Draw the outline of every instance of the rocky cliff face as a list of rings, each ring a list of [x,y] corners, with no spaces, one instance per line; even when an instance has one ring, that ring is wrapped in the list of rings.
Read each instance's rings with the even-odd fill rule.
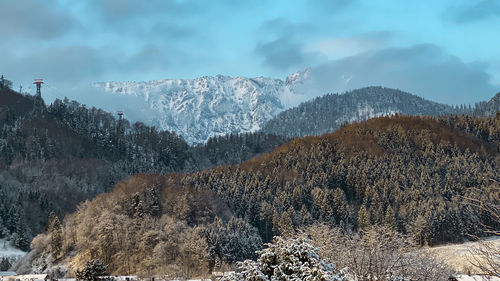
[[[290,75],[285,81],[278,79],[259,77],[255,78],[233,77],[218,75],[214,77],[203,77],[191,80],[177,79],[168,79],[144,82],[107,82],[95,83],[94,86],[120,98],[120,96],[133,96],[145,101],[146,108],[132,104],[126,108],[120,108],[127,112],[143,111],[142,116],[147,116],[147,120],[141,120],[164,129],[175,132],[182,135],[188,143],[200,143],[206,141],[209,137],[233,133],[253,132],[259,130],[263,124],[298,101],[303,96],[294,89],[308,77],[309,69]],[[119,110],[110,106],[109,110]]]

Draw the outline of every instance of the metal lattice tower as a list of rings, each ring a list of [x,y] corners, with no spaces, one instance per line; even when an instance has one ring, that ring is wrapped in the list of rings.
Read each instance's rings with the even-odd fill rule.
[[[41,84],[44,84],[43,79],[34,79],[34,83],[32,83],[36,85],[36,96],[41,96]]]

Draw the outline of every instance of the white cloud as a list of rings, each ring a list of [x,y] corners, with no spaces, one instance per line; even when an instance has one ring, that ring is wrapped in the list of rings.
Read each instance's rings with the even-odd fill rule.
[[[359,54],[364,52],[378,50],[387,46],[391,38],[391,34],[388,32],[376,32],[354,36],[323,39],[313,43],[308,44],[303,47],[303,52],[319,52],[325,54],[330,59],[338,59]]]
[[[477,62],[467,63],[454,56],[447,54],[437,46],[427,44],[403,48],[388,48],[375,52],[367,52],[344,58],[330,61],[312,68],[310,79],[301,88],[311,97],[322,95],[326,93],[340,92],[368,86],[384,86],[403,90],[437,102],[457,104],[467,104],[490,99],[498,90],[499,85],[493,83],[492,76],[487,72],[488,64]]]

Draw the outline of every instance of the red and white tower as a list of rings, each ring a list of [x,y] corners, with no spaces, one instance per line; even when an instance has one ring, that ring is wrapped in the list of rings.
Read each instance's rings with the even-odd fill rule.
[[[36,86],[36,96],[41,96],[41,84],[44,84],[43,79],[34,79],[33,85],[34,83]]]

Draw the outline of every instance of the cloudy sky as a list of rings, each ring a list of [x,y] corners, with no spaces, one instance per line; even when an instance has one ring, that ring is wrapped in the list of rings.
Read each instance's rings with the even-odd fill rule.
[[[20,84],[29,89],[33,78],[45,77],[48,89],[57,89],[58,95],[67,95],[69,85],[82,85],[97,81],[136,81],[169,78],[193,78],[201,76],[221,74],[235,76],[268,76],[280,78],[310,66],[319,92],[338,92],[370,85],[379,85],[397,88],[437,101],[455,104],[475,102],[491,98],[500,88],[500,0],[384,1],[358,0],[170,0],[6,0],[1,2],[0,13],[0,72],[13,81],[16,88]]]

